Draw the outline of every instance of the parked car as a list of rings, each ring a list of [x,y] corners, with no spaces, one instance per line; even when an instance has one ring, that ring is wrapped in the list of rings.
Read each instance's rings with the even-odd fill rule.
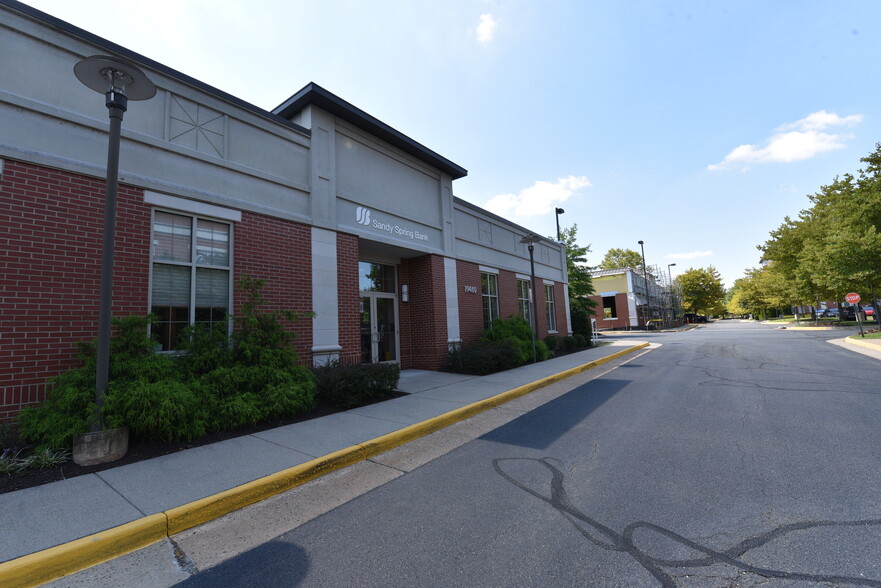
[[[862,309],[868,318],[869,317],[874,315],[874,308],[871,306],[863,306]]]
[[[851,321],[856,320],[855,307],[851,306],[847,307],[842,307],[840,310],[840,315],[841,320]]]
[[[831,308],[825,310],[822,315],[824,317],[828,317],[837,318],[839,315],[839,309],[837,308]]]
[[[684,318],[686,323],[708,323],[708,318],[703,315],[699,315],[695,313],[685,313]]]

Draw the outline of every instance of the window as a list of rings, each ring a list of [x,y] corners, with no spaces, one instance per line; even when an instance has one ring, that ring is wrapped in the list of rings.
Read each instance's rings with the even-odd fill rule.
[[[518,279],[517,281],[518,303],[521,317],[531,325],[529,291],[529,282],[526,280],[522,280]]]
[[[497,275],[486,273],[481,273],[481,282],[483,305],[484,325],[485,329],[489,329],[493,320],[499,318],[498,289]]]
[[[549,332],[557,331],[556,322],[553,285],[545,284],[545,300],[547,315],[547,327]]]
[[[613,320],[617,318],[616,305],[615,296],[602,296],[603,318],[607,320]]]
[[[230,290],[230,250],[231,224],[161,211],[155,211],[152,235],[152,258],[151,312],[157,317],[152,326],[152,332],[157,338],[162,350],[173,350],[183,329],[192,324],[212,324],[225,321],[229,312]]]

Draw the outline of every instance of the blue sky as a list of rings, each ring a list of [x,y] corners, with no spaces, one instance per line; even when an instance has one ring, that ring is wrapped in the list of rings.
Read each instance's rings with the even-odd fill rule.
[[[876,0],[604,1],[373,0],[249,1],[230,0],[166,1],[28,0],[31,5],[269,110],[312,80],[470,171],[453,185],[455,194],[549,237],[555,232],[554,207],[563,207],[562,225],[578,224],[579,244],[592,246],[588,261],[595,265],[611,247],[638,249],[644,239],[647,262],[663,267],[676,262],[672,275],[692,267],[716,266],[728,286],[760,260],[756,248],[784,218],[808,206],[807,197],[840,174],[855,171],[881,138],[881,82],[877,66],[881,45],[881,2]]]

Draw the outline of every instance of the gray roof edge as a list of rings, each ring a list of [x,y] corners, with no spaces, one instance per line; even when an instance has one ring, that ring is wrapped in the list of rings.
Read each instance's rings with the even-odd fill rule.
[[[451,175],[453,179],[458,179],[467,175],[467,170],[435,152],[315,83],[311,82],[271,111],[286,119],[295,115],[309,105],[315,105],[348,122],[363,129],[407,153]]]
[[[99,46],[109,52],[150,68],[210,94],[261,117],[309,136],[312,132],[306,128],[276,114],[241,99],[149,58],[71,24],[58,18],[15,0],[0,0],[1,5],[40,21],[45,24]]]

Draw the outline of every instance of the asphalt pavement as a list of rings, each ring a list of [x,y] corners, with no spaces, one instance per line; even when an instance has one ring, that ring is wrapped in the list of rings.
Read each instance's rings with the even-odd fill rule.
[[[407,396],[323,417],[66,480],[0,495],[0,525],[4,538],[0,546],[0,586],[37,585],[156,542],[323,475],[405,443],[523,395],[646,346],[644,342],[627,338],[591,349],[496,374],[480,377],[419,370],[403,370],[399,387]]]

